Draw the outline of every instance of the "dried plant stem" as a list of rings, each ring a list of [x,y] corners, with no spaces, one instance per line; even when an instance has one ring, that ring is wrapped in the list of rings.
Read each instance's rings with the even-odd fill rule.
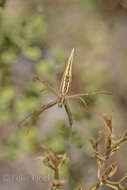
[[[99,132],[96,140],[90,139],[90,142],[93,148],[94,152],[94,157],[95,157],[98,169],[97,170],[97,179],[96,183],[92,185],[89,189],[90,190],[97,190],[101,187],[105,185],[115,190],[127,190],[127,187],[123,187],[126,185],[122,185],[127,181],[127,174],[124,175],[120,180],[116,181],[111,181],[110,178],[116,173],[117,169],[118,166],[116,162],[110,163],[112,164],[107,164],[107,162],[111,157],[111,156],[117,152],[120,147],[121,143],[125,142],[127,139],[127,131],[126,131],[122,134],[118,140],[114,139],[112,123],[112,119],[111,115],[109,118],[105,115],[104,115],[104,119],[105,125],[108,130],[107,134],[103,132]],[[46,155],[43,157],[43,161],[47,166],[53,170],[54,174],[54,178],[52,181],[52,186],[49,190],[61,190],[61,187],[65,185],[67,181],[61,179],[59,174],[60,168],[69,158],[65,155],[67,154],[60,155],[56,155],[51,149],[43,147],[46,151]],[[103,145],[103,150],[101,150],[100,145]],[[77,190],[83,190],[80,186]]]
[[[62,185],[63,186],[68,182],[65,180],[61,180],[60,177],[59,173],[60,167],[68,161],[69,159],[66,154],[61,155],[57,155],[50,149],[43,146],[43,147],[46,151],[46,155],[43,157],[43,161],[45,165],[47,165],[52,171],[53,169],[54,174],[54,178],[52,182],[52,189],[55,190],[60,190]]]
[[[126,190],[127,188],[124,188],[122,184],[123,181],[127,180],[127,175],[126,175],[120,180],[116,182],[112,181],[110,181],[110,178],[116,173],[117,169],[117,163],[115,163],[115,162],[106,167],[107,163],[107,162],[110,158],[119,148],[122,142],[125,142],[127,139],[127,131],[122,134],[119,140],[115,140],[114,142],[113,133],[112,121],[112,117],[111,115],[109,119],[106,115],[104,115],[104,119],[106,126],[106,127],[108,130],[108,134],[106,135],[103,134],[105,133],[100,133],[96,141],[95,141],[92,139],[90,139],[91,144],[94,150],[94,153],[98,168],[98,172],[97,176],[98,178],[97,182],[88,190],[95,190],[99,189],[102,185],[105,185],[115,190]],[[102,153],[99,149],[99,145],[101,144],[101,140],[104,139],[105,141],[104,150]]]

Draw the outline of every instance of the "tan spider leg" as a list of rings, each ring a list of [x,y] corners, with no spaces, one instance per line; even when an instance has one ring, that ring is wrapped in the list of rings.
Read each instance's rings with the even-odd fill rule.
[[[68,104],[67,101],[66,101],[64,105],[66,113],[67,113],[69,119],[70,129],[70,137],[72,137],[72,115]]]
[[[87,103],[83,98],[79,96],[80,97],[73,97],[74,99],[78,99],[82,102],[85,107],[87,107]]]
[[[49,103],[45,105],[44,105],[37,111],[32,112],[23,119],[19,124],[20,125],[27,119],[33,115],[35,114],[36,116],[36,114],[39,115],[44,111],[47,109],[48,109],[58,103],[56,102],[58,101],[54,101]]]
[[[57,91],[53,88],[49,82],[47,81],[41,80],[38,76],[34,78],[35,82],[37,80],[42,83],[46,86],[47,86],[47,87],[51,92],[57,96],[58,96],[58,95]]]
[[[106,185],[111,188],[115,190],[118,190],[118,187],[114,185],[110,184],[107,183]]]
[[[47,89],[48,88],[44,88],[39,91],[42,93],[46,93]]]
[[[81,97],[79,97],[80,101],[83,103],[86,108],[87,108],[87,102]]]
[[[112,93],[104,91],[94,91],[96,92],[91,92],[78,94],[67,96],[65,97],[68,98],[77,98],[83,96],[87,96],[92,95],[101,94],[112,95]]]

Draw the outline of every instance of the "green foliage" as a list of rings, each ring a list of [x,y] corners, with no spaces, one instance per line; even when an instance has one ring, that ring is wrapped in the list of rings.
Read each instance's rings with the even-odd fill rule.
[[[3,7],[5,2],[5,0],[0,0],[0,7]]]
[[[53,67],[49,61],[47,60],[40,60],[36,65],[36,70],[37,74],[41,76],[45,76],[46,77],[45,75],[47,75],[51,76],[53,71]]]
[[[51,150],[52,148],[54,152],[59,153],[64,152],[65,146],[65,141],[59,136],[53,136],[55,137],[51,137],[48,141],[47,144],[49,148],[50,146]]]
[[[4,51],[1,56],[1,62],[4,64],[12,64],[16,59],[16,54],[14,52],[10,50],[11,51]]]
[[[16,89],[12,86],[7,86],[1,90],[0,97],[0,124],[1,124],[9,120],[10,118],[11,120],[12,114],[10,108],[15,97]]]
[[[35,128],[33,128],[29,131],[29,135],[25,133],[24,129],[18,132],[14,133],[10,133],[8,136],[8,137],[4,143],[4,144],[1,145],[1,147],[4,157],[9,160],[14,162],[18,161],[18,157],[20,156],[20,152],[22,151],[27,153],[28,154],[32,154],[36,152],[39,142]]]
[[[41,56],[41,52],[40,48],[36,47],[26,47],[28,48],[24,48],[24,55],[28,58],[32,60],[36,60],[35,61],[39,59]]]

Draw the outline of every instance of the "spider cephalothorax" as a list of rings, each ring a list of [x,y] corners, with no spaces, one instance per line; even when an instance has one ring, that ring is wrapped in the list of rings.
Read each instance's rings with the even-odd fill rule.
[[[58,107],[61,107],[62,108],[65,103],[65,97],[62,95],[60,95],[57,100],[58,102]]]

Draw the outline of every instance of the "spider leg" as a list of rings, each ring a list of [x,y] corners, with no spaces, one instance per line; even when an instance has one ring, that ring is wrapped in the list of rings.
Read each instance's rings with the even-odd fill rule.
[[[92,95],[101,94],[112,95],[112,93],[104,91],[93,91],[95,92],[90,92],[86,93],[76,94],[68,96],[65,97],[68,98],[77,98],[83,96],[87,96]]]
[[[70,137],[72,137],[72,123],[73,123],[72,119],[72,115],[68,104],[67,101],[66,101],[64,105],[66,113],[67,113],[69,119],[70,129]]]
[[[107,186],[115,190],[118,190],[118,187],[116,185],[108,183],[106,183]],[[107,179],[106,182],[108,181]]]
[[[79,97],[74,97],[75,99],[79,99],[87,109],[87,103],[82,97],[78,96]]]
[[[54,101],[42,106],[41,107],[38,111],[34,111],[27,115],[19,124],[20,127],[22,123],[24,123],[25,120],[34,115],[37,116],[38,116],[44,111],[47,109],[48,109],[56,104],[57,104],[57,100]]]
[[[44,88],[39,91],[42,92],[42,93],[46,91],[47,89],[48,88]]]
[[[36,81],[38,81],[44,84],[51,92],[57,96],[58,96],[58,93],[57,92],[48,81],[41,80],[37,75],[36,78],[35,76],[33,80]]]
[[[81,97],[79,97],[80,100],[87,109],[87,102]]]

